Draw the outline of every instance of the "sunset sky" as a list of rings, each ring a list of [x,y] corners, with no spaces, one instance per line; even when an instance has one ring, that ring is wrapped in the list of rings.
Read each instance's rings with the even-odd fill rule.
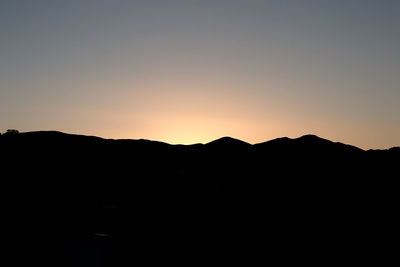
[[[400,0],[259,0],[180,0],[141,1],[127,0],[0,0],[0,133],[12,128],[22,131],[52,130],[111,138],[151,139],[173,143],[205,143],[223,136],[231,136],[252,143],[257,143],[284,136],[295,138],[310,133],[332,140],[352,144],[365,149],[400,146]]]

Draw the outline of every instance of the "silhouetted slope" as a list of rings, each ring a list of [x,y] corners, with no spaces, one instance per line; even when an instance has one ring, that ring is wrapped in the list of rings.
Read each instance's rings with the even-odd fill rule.
[[[253,265],[252,260],[261,259],[266,263],[265,253],[271,256],[285,251],[294,256],[296,251],[303,256],[327,253],[338,247],[358,246],[363,248],[382,242],[379,232],[390,234],[398,201],[398,179],[397,170],[400,159],[400,148],[367,151],[351,146],[308,135],[295,139],[281,138],[254,145],[229,137],[225,137],[206,144],[184,146],[146,140],[116,140],[52,132],[32,132],[0,135],[2,186],[6,217],[13,219],[7,233],[16,239],[37,241],[69,243],[71,251],[78,247],[102,247],[102,266],[124,266],[138,263],[139,259],[145,259],[151,265],[169,262],[182,266],[225,265]],[[67,266],[72,258],[53,245],[54,262],[50,265]],[[48,257],[39,248],[34,251],[40,264]],[[121,250],[118,245],[134,245],[133,251]],[[295,246],[293,251],[288,244]],[[337,253],[336,258],[344,255]]]

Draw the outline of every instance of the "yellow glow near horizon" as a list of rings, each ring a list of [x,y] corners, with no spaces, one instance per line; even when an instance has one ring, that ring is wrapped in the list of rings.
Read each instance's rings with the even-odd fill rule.
[[[90,85],[97,90],[96,101],[73,106],[58,105],[54,107],[59,117],[70,118],[65,120],[43,121],[43,125],[25,129],[18,127],[14,127],[21,130],[58,130],[71,133],[92,135],[117,139],[145,139],[161,141],[173,144],[183,144],[206,143],[224,136],[229,136],[251,143],[258,143],[285,136],[294,138],[307,134],[315,134],[321,137],[354,145],[364,148],[372,148],[369,144],[373,143],[375,148],[385,148],[385,140],[381,140],[374,136],[374,129],[367,130],[365,135],[359,136],[357,128],[366,127],[362,121],[355,120],[350,117],[345,121],[335,114],[320,112],[313,112],[316,107],[304,105],[298,95],[290,95],[278,94],[285,89],[278,86],[278,82],[270,80],[269,94],[248,94],[245,84],[225,80],[201,80],[191,81],[179,79],[165,78],[145,81],[119,80],[113,80]],[[113,94],[109,94],[109,88],[115,88]],[[251,88],[256,88],[261,86],[253,83]],[[133,88],[139,88],[139,94]],[[396,136],[391,137],[394,143]]]

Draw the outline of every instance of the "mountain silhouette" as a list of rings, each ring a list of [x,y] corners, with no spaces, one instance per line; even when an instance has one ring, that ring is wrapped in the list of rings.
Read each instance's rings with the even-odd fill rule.
[[[240,140],[230,137],[222,137],[222,138],[212,141],[206,144],[206,145],[210,146],[214,146],[219,147],[217,146],[225,147],[229,147],[227,146],[233,147],[237,147],[242,146],[242,147],[246,146],[250,146],[250,144]]]
[[[348,254],[336,252],[338,247],[345,251],[352,250],[353,256],[384,241],[381,236],[390,236],[394,229],[398,198],[398,167],[400,160],[400,147],[383,150],[367,150],[309,135],[293,139],[285,137],[253,145],[230,137],[224,137],[206,144],[176,145],[147,140],[117,140],[47,131],[22,133],[16,132],[0,135],[2,185],[4,204],[3,218],[11,218],[6,232],[11,238],[31,245],[25,252],[30,263],[53,266],[76,266],[76,259],[89,259],[90,265],[100,260],[102,266],[122,266],[137,264],[143,260],[149,265],[172,263],[180,266],[255,265],[257,261],[270,262],[275,255],[288,253],[293,257],[334,257],[340,262]]]

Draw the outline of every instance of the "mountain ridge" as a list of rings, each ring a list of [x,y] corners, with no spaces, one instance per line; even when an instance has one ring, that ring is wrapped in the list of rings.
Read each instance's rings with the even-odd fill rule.
[[[106,138],[90,135],[77,134],[67,133],[59,131],[30,131],[28,132],[24,132],[16,133],[19,135],[33,137],[37,136],[56,137],[84,138],[91,138],[99,140],[107,141],[128,142],[134,142],[153,143],[164,144],[174,146],[182,146],[205,145],[243,145],[258,146],[276,144],[291,143],[300,142],[311,143],[315,142],[329,144],[341,145],[351,147],[355,149],[366,151],[380,151],[395,150],[400,148],[400,146],[394,146],[389,148],[381,149],[364,149],[350,144],[346,144],[341,142],[337,142],[326,139],[313,134],[308,134],[304,135],[294,138],[284,137],[280,137],[265,141],[252,144],[242,140],[233,137],[227,136],[221,137],[206,143],[182,144],[171,144],[167,142],[140,138],[141,139],[132,139],[126,138],[120,139],[110,138]],[[7,133],[3,133],[0,137],[3,136],[7,137]]]

